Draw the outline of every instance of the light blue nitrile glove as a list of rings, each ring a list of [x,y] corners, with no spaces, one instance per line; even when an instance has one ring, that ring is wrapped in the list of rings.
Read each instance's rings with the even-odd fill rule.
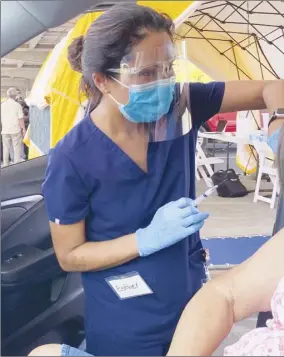
[[[281,128],[279,128],[279,129],[275,131],[268,137],[267,142],[267,143],[271,148],[274,154],[276,154],[278,146],[278,144]]]
[[[136,234],[136,238],[138,245],[138,249],[140,257],[145,257],[163,249],[173,245],[192,234],[200,230],[208,217],[208,213],[200,213],[193,205],[193,201],[188,198],[183,198],[169,203],[158,209],[149,226],[145,228],[137,230]]]

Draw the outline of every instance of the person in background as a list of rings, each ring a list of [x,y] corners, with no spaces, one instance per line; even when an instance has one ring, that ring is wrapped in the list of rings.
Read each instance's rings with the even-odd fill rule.
[[[16,100],[17,94],[17,90],[14,88],[10,88],[7,92],[7,99],[1,103],[1,119],[2,129],[3,157],[3,165],[5,166],[9,165],[10,159],[10,155],[11,147],[13,150],[13,162],[17,163],[21,161],[21,157],[23,138],[26,132],[22,107]]]
[[[22,107],[24,115],[25,130],[27,131],[27,130],[29,123],[29,108],[26,103],[20,91],[21,90],[18,90],[18,94],[16,98],[16,100]],[[21,156],[23,160],[26,159],[28,159],[28,148],[23,142],[22,144],[22,151]]]
[[[25,104],[23,107],[24,120],[25,126],[25,130],[27,131],[29,124],[29,106]],[[24,151],[25,159],[28,159],[29,149],[29,148],[25,143],[24,146]]]

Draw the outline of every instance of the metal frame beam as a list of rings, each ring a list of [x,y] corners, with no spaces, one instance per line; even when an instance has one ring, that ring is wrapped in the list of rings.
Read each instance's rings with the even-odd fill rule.
[[[242,72],[247,78],[251,77],[241,69],[236,60],[235,48],[238,47],[245,51],[257,62],[260,67],[261,75],[264,79],[264,69],[276,78],[279,78],[278,74],[276,73],[265,54],[261,46],[261,41],[264,41],[275,47],[280,53],[284,55],[284,53],[274,42],[281,38],[284,38],[284,26],[269,24],[258,24],[250,22],[250,16],[255,13],[259,13],[262,11],[255,11],[262,2],[259,2],[253,9],[245,8],[243,6],[247,4],[247,0],[243,1],[237,5],[229,0],[225,0],[215,5],[215,1],[209,1],[202,4],[201,6],[184,24],[188,26],[188,30],[181,38],[202,40],[208,42],[220,55],[225,56],[228,61],[233,64],[237,71],[239,79]],[[241,25],[248,24],[248,32],[227,31],[224,25],[226,24],[234,24]],[[228,42],[229,46],[225,51],[220,51],[214,42],[216,41]],[[259,30],[257,26],[264,26],[273,28],[269,33],[264,36]],[[268,40],[267,36],[269,36],[280,29],[282,29],[283,35],[278,36],[272,40]],[[243,22],[229,21],[236,12],[245,21]],[[229,37],[227,41],[223,39],[214,38],[214,33],[219,34],[224,33]],[[273,5],[271,14],[284,17],[284,15],[279,12],[277,8]],[[220,8],[215,15],[211,14],[203,10],[210,10],[215,8]],[[224,20],[220,15],[225,10],[231,10]],[[247,35],[245,39],[241,40],[237,39],[236,35]],[[256,56],[250,49],[253,44],[256,48]],[[234,61],[226,54],[232,50]],[[210,30],[210,24],[213,23],[218,29]],[[190,34],[193,29],[197,32],[200,37]],[[253,41],[248,43],[250,44],[242,45],[246,41],[250,41],[251,37]],[[206,32],[210,32],[210,37],[206,37]],[[208,18],[204,25],[199,24]],[[250,25],[254,32],[253,34],[249,30]],[[248,18],[245,17],[242,12],[246,13]],[[192,19],[198,19],[194,24]],[[270,6],[271,2],[265,0]],[[263,56],[265,59],[266,63],[263,63]]]

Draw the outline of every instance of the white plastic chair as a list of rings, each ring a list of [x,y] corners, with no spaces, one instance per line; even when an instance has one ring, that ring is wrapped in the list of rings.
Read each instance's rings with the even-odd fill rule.
[[[280,188],[277,168],[275,167],[275,163],[274,156],[271,149],[266,142],[254,142],[253,144],[258,154],[259,158],[259,170],[257,180],[254,197],[254,202],[261,201],[265,202],[270,204],[270,208],[274,210],[277,194],[281,193],[280,192]],[[263,174],[267,174],[270,178],[271,182],[273,186],[271,198],[265,197],[260,194],[260,188]]]
[[[206,157],[206,156],[199,142],[197,142],[196,147],[196,173],[195,175],[197,180],[200,180],[201,178],[202,177],[208,187],[214,187],[211,177],[214,173],[212,166],[216,164],[220,164],[224,162],[225,161],[221,159],[216,157]]]

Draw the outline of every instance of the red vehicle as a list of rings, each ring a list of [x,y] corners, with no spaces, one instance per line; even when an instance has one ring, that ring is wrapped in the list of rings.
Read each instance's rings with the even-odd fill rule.
[[[225,113],[217,114],[210,119],[206,124],[205,122],[204,129],[205,127],[206,131],[215,132],[217,128],[218,123],[220,120],[224,120],[227,121],[226,132],[236,132],[236,123],[237,113],[235,112],[231,113]]]
[[[228,132],[236,132],[236,121],[237,115],[236,111],[231,113],[223,113],[217,114],[207,121],[200,129],[201,132],[216,132],[218,128],[218,125],[219,121],[227,121],[227,125],[225,131]],[[208,144],[208,139],[203,138],[199,138],[200,142],[200,144],[204,147]]]

